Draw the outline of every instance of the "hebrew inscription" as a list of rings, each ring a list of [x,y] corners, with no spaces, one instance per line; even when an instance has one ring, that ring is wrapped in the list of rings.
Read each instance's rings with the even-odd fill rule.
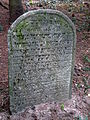
[[[26,107],[32,105],[34,105],[46,102],[59,101],[70,98],[71,92],[71,80],[72,76],[73,60],[75,45],[75,32],[74,27],[71,21],[63,13],[53,10],[36,10],[38,11],[33,11],[26,13],[20,17],[14,22],[9,30],[8,37],[9,59],[9,84],[10,104],[10,108],[12,113],[14,113],[22,110]]]

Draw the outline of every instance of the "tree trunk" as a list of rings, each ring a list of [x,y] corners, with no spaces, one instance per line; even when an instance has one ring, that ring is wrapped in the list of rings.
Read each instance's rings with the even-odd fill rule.
[[[23,9],[21,0],[9,0],[9,4],[10,16],[10,22],[14,22],[19,16],[23,14]]]

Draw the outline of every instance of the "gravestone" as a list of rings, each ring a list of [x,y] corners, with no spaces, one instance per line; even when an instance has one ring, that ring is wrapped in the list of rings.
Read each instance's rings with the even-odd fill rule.
[[[9,84],[10,104],[10,108],[12,113],[14,113],[22,110],[26,107],[32,105],[36,105],[42,103],[56,101],[66,100],[70,98],[71,94],[71,83],[73,68],[74,55],[75,47],[76,35],[74,26],[70,19],[65,15],[63,13],[56,10],[52,10],[48,9],[45,10],[41,9],[43,10],[38,10],[30,11],[24,14],[17,19],[11,26],[8,33],[8,37],[9,63]]]

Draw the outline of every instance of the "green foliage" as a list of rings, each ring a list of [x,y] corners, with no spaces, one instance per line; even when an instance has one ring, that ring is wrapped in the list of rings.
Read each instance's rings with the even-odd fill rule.
[[[85,120],[88,120],[88,117],[86,115]]]
[[[90,60],[87,55],[85,56],[84,56],[83,60],[85,61],[83,62],[87,62],[90,63]]]
[[[88,117],[86,115],[84,119],[82,119],[80,115],[77,117],[77,120],[88,120]]]
[[[29,4],[32,5],[32,0],[29,0]]]
[[[79,33],[81,31],[87,30],[85,31],[90,31],[90,15],[87,14],[85,17],[86,18],[82,21],[78,19],[77,21],[78,29]],[[85,35],[85,37],[86,37],[86,36]]]
[[[76,23],[76,17],[72,17],[72,21],[75,25]]]
[[[60,104],[62,105],[60,106],[62,111],[64,111],[64,104]]]
[[[80,12],[83,12],[83,4],[81,2],[80,7]]]
[[[83,38],[81,39],[86,40],[88,39],[88,36],[85,34],[83,34]]]
[[[82,120],[81,117],[82,116],[79,116],[79,120]]]
[[[81,84],[79,83],[77,83],[77,87],[80,88],[81,86]]]
[[[90,67],[86,67],[82,69],[85,71],[90,71]]]
[[[90,89],[90,87],[87,82],[87,78],[84,77],[83,80],[85,88],[84,92],[87,93],[87,90]]]

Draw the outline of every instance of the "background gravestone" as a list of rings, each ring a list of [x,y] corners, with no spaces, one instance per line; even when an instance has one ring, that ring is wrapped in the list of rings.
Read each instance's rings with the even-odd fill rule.
[[[62,13],[58,11],[54,10],[45,10],[41,10],[31,11],[20,16],[12,25],[9,30],[8,35],[9,58],[9,84],[10,104],[10,108],[12,113],[20,111],[26,107],[26,106],[35,105],[40,103],[56,101],[59,101],[70,98],[71,94],[71,83],[73,68],[73,61],[75,46],[76,37],[75,32],[74,26],[68,17],[66,16]]]

